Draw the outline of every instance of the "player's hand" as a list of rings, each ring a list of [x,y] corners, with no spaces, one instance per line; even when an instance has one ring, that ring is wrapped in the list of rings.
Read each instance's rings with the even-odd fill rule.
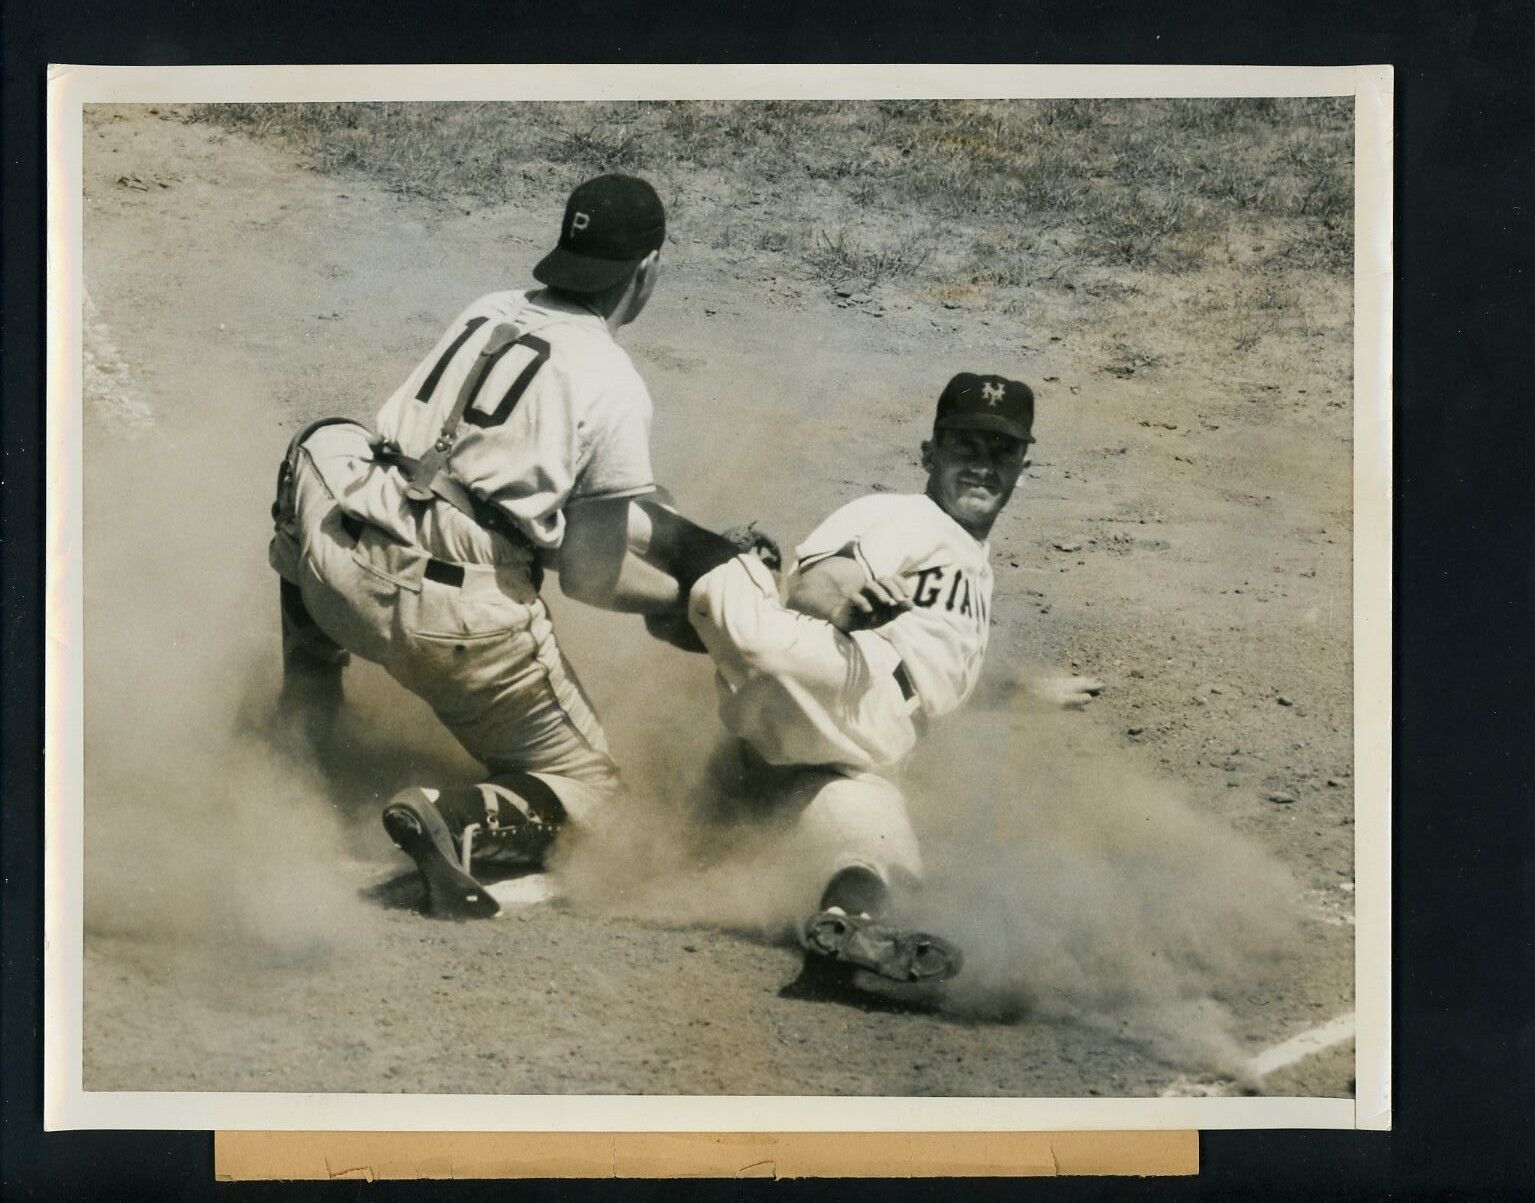
[[[1027,690],[1034,698],[1049,705],[1065,709],[1081,709],[1101,693],[1104,687],[1103,683],[1092,677],[1061,674],[1047,674],[1030,678],[1027,682]]]
[[[897,576],[887,576],[867,581],[858,592],[849,597],[846,610],[846,625],[838,624],[845,630],[869,629],[883,625],[913,608],[912,599],[903,582]]]

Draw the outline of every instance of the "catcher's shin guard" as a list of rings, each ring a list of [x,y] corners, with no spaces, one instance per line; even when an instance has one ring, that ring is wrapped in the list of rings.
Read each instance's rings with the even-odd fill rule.
[[[332,730],[343,699],[342,670],[350,661],[350,655],[332,640],[315,624],[304,603],[298,586],[283,579],[280,583],[280,606],[282,634],[283,680],[279,704],[281,711],[299,723],[306,736],[317,745],[322,744]]]
[[[563,825],[566,813],[551,788],[537,777],[510,770],[479,786],[432,790],[413,787],[399,793],[385,808],[382,819],[390,838],[417,863],[427,886],[429,911],[439,916],[459,919],[492,917],[500,909],[473,874],[475,857],[484,861],[499,858],[532,865],[540,865]]]
[[[479,838],[484,841],[483,854],[541,865],[566,821],[566,811],[552,788],[542,779],[522,771],[506,769],[498,772],[478,788],[484,799]]]
[[[883,925],[865,915],[848,913],[838,906],[821,911],[807,922],[802,932],[802,944],[810,956],[873,973],[892,982],[911,984],[944,982],[958,974],[963,965],[963,957],[957,946],[942,938],[928,933],[907,931]]]

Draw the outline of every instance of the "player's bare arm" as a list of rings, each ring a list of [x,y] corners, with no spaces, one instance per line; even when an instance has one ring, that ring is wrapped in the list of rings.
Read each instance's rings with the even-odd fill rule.
[[[647,561],[675,578],[685,593],[699,577],[744,551],[754,551],[772,564],[778,557],[777,545],[772,539],[749,527],[730,534],[719,534],[701,527],[684,517],[669,503],[646,496],[634,503],[630,527],[631,547]]]
[[[740,553],[739,543],[694,524],[676,512],[665,493],[634,501],[630,499],[594,500],[572,505],[567,511],[565,536],[555,562],[564,594],[598,608],[650,616],[681,618],[687,587],[701,574]]]
[[[566,530],[557,563],[562,592],[576,600],[600,608],[622,612],[652,614],[677,609],[684,595],[675,576],[655,566],[648,558],[631,552],[631,511],[635,508],[628,499],[590,501],[569,507],[566,517]]]
[[[671,607],[646,613],[646,628],[651,636],[686,652],[701,653],[706,650],[689,622],[685,605],[688,591],[699,576],[742,553],[753,554],[775,570],[782,564],[781,553],[776,541],[749,524],[718,536],[682,518],[670,494],[661,488],[630,505],[628,519],[630,559],[676,583],[678,603]]]

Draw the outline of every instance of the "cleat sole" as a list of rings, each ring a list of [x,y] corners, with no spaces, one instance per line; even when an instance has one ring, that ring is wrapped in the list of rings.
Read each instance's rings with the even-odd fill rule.
[[[836,913],[824,912],[810,920],[804,931],[803,943],[809,953],[873,973],[890,981],[905,983],[942,982],[956,976],[963,966],[963,956],[957,946],[936,935],[889,928],[866,919]]]
[[[393,842],[415,862],[426,884],[428,912],[437,917],[457,920],[491,918],[499,913],[501,907],[482,885],[460,867],[454,855],[452,838],[441,818],[427,799],[397,800],[385,807],[382,816],[383,826]]]

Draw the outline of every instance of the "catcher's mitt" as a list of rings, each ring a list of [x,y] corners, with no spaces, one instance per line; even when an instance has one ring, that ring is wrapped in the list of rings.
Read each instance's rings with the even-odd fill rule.
[[[722,537],[737,547],[740,552],[754,554],[769,568],[776,572],[782,568],[782,554],[777,541],[757,528],[756,521],[722,531]]]

